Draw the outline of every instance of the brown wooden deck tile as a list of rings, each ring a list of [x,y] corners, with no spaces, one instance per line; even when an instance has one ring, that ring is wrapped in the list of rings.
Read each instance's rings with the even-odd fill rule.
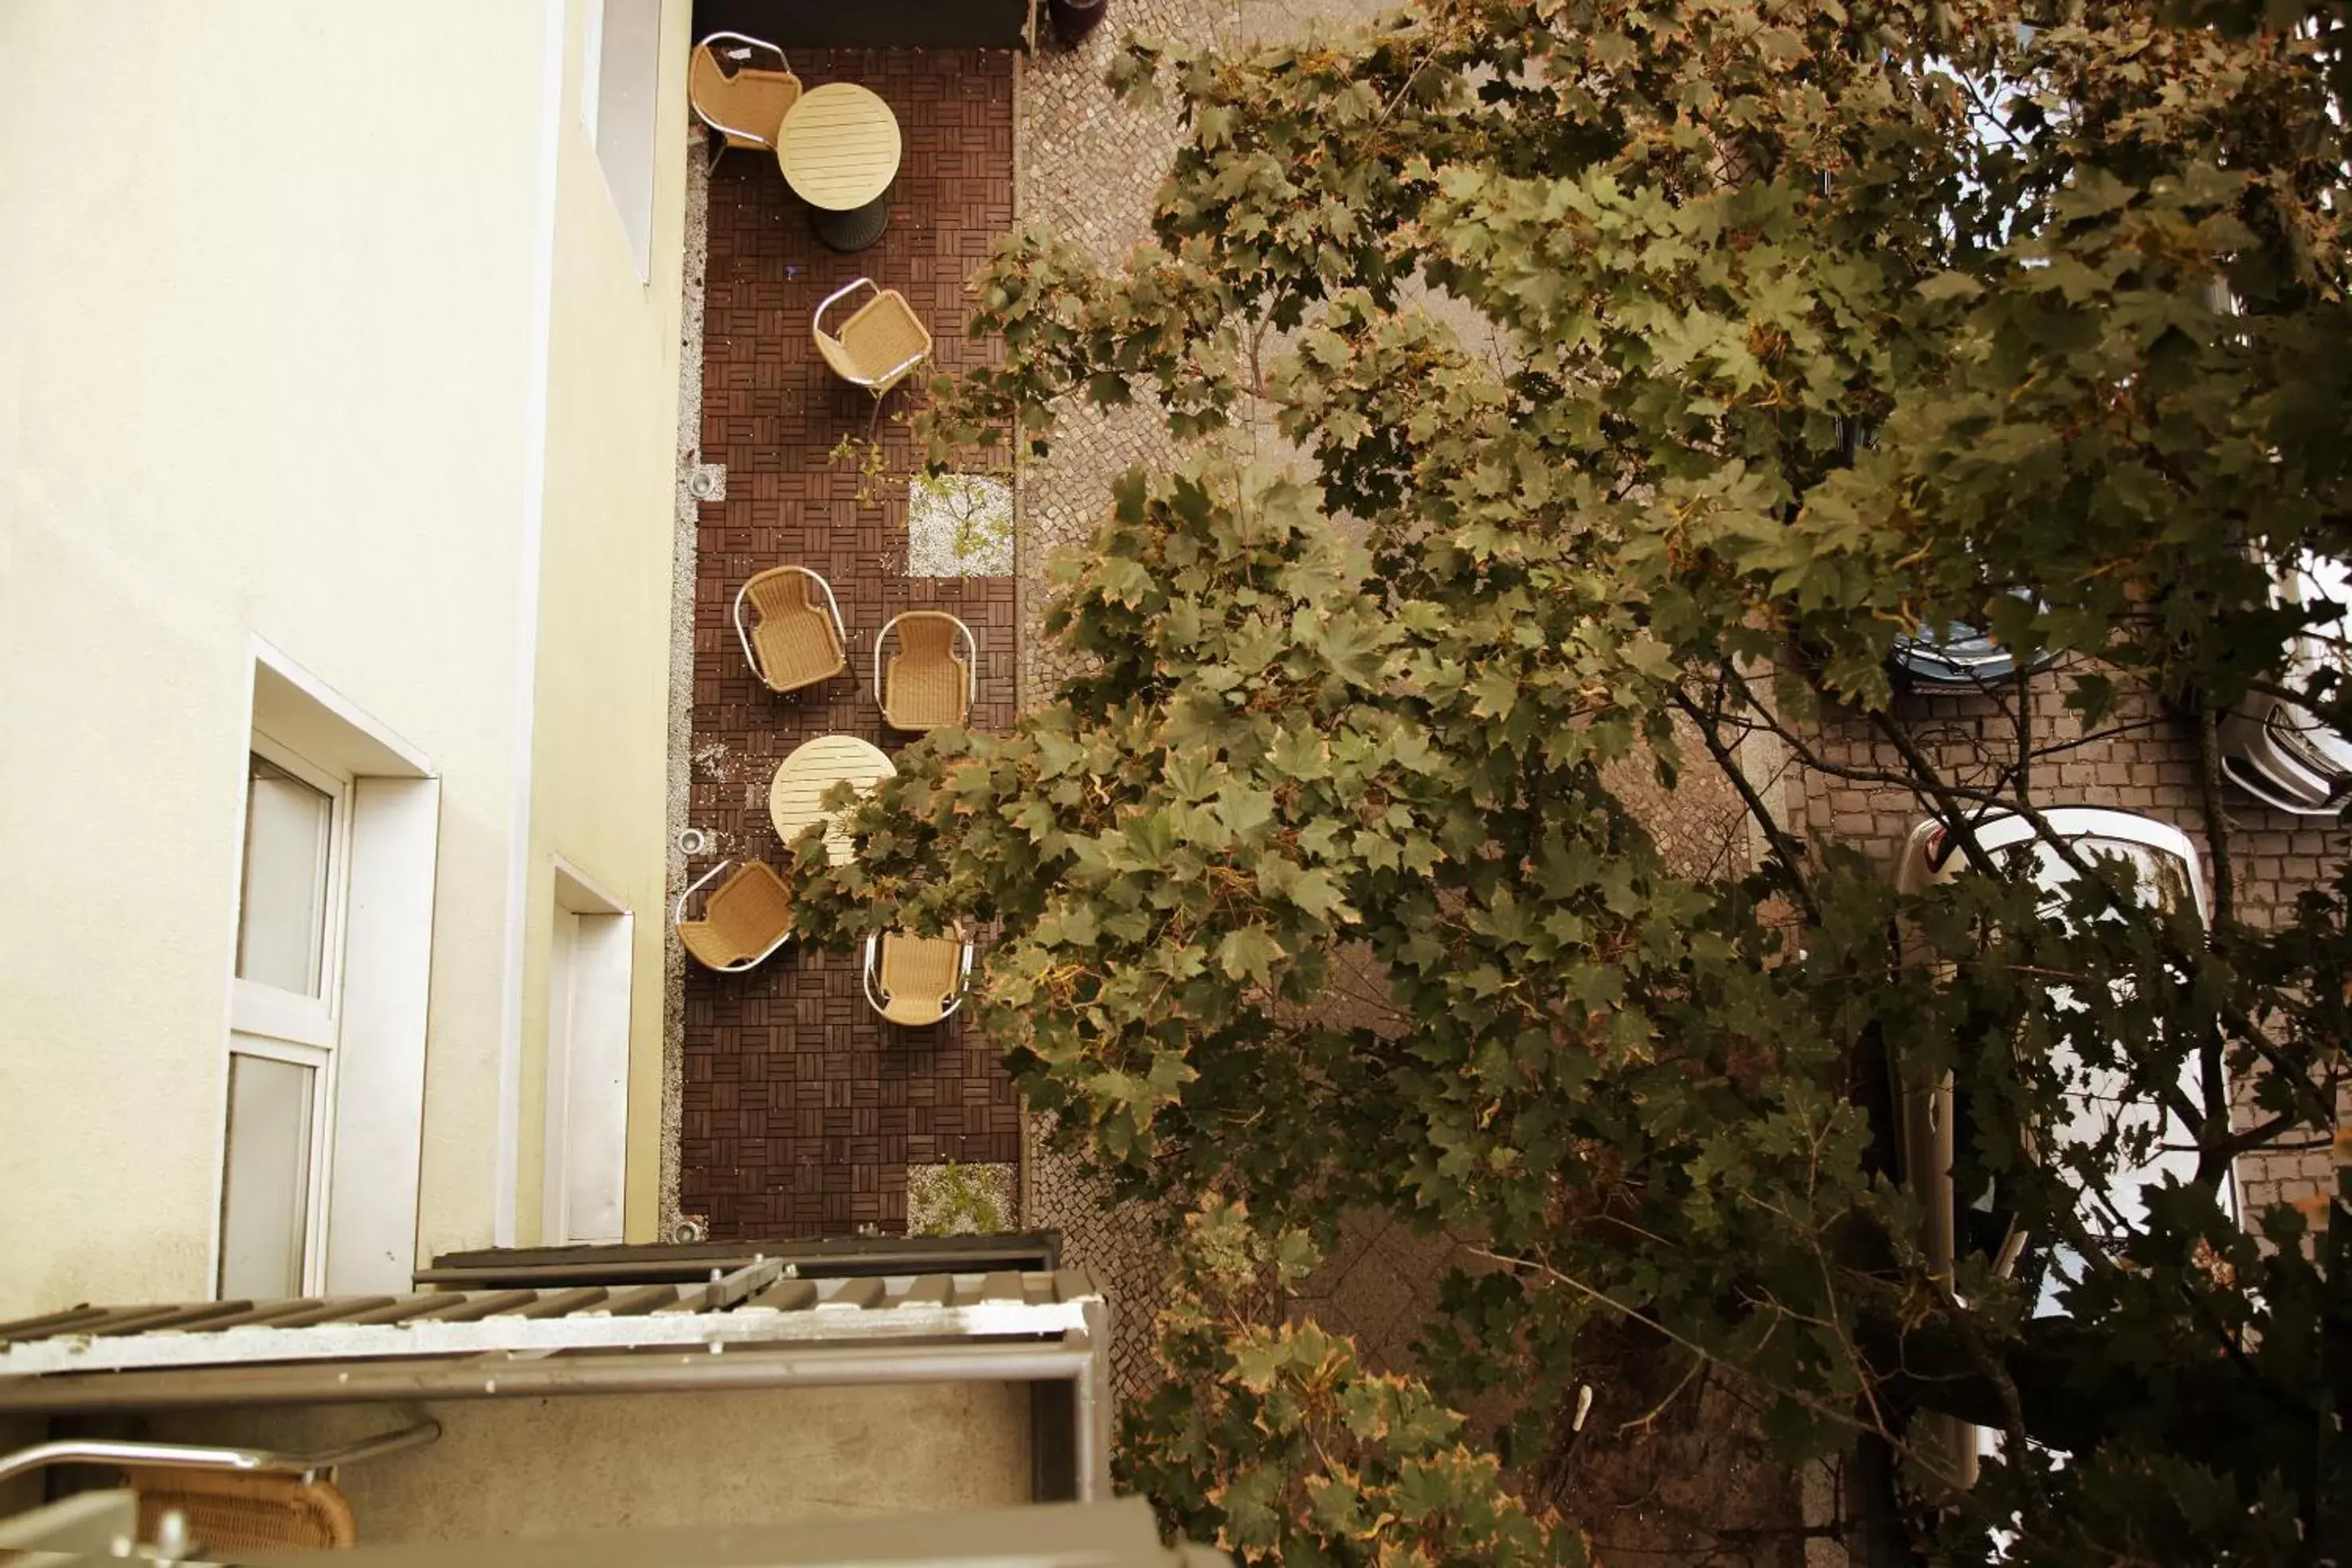
[[[907,738],[884,730],[869,685],[873,638],[888,616],[907,608],[946,608],[971,624],[981,647],[976,727],[1008,728],[1013,717],[1016,622],[1012,579],[907,579],[904,484],[888,484],[863,505],[856,474],[826,459],[839,439],[866,432],[870,398],[829,376],[809,339],[811,315],[825,295],[861,275],[902,293],[932,330],[938,368],[957,370],[993,355],[994,345],[968,339],[964,280],[1012,220],[1012,58],[1000,51],[794,51],[793,65],[806,85],[853,79],[881,94],[898,114],[905,144],[887,235],[875,247],[845,256],[821,245],[770,154],[731,151],[710,181],[701,455],[728,469],[727,500],[701,507],[697,538],[690,821],[714,832],[714,851],[690,875],[726,856],[782,860],[765,807],[773,767],[803,741],[830,732],[860,736],[895,752]],[[1012,1162],[1019,1158],[1019,1105],[997,1055],[959,1017],[932,1030],[886,1026],[863,998],[858,958],[793,946],[745,977],[688,968],[684,1036],[681,1208],[708,1217],[714,1239],[904,1231],[907,1166],[940,1160]],[[851,634],[851,672],[817,688],[782,697],[762,689],[746,666],[730,618],[735,592],[754,571],[785,562],[811,567],[831,581]],[[914,455],[896,414],[922,395],[910,382],[887,403],[879,430],[893,476],[909,473]]]

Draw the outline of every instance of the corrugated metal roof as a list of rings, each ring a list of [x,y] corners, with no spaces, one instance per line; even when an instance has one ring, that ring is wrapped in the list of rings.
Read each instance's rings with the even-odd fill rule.
[[[1086,1306],[1101,1307],[1101,1293],[1083,1270],[801,1279],[776,1259],[719,1274],[702,1285],[583,1286],[415,1293],[412,1295],[79,1307],[0,1325],[0,1377],[299,1361],[599,1350],[649,1350],[761,1344],[866,1343],[921,1339],[974,1340],[1054,1336],[1086,1329]]]
[[[551,1284],[699,1282],[714,1269],[726,1272],[758,1260],[781,1260],[807,1277],[1054,1270],[1062,1266],[1060,1238],[1055,1231],[949,1236],[866,1236],[815,1240],[756,1238],[702,1243],[595,1243],[550,1247],[479,1249],[440,1253],[415,1273],[412,1283],[457,1289],[507,1288]]]
[[[80,1306],[0,1325],[0,1411],[57,1412],[569,1396],[953,1381],[1009,1382],[1068,1388],[1065,1415],[1032,1399],[1043,1423],[1038,1474],[1082,1500],[1108,1494],[1109,1303],[1083,1270],[1042,1270],[800,1277],[796,1265],[772,1257],[720,1271],[700,1284],[661,1281],[429,1291],[399,1296]]]

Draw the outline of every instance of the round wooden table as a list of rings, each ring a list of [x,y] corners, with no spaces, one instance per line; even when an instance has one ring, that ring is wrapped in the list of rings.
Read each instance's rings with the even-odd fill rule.
[[[845,863],[855,858],[855,846],[839,820],[822,808],[819,801],[835,782],[853,781],[863,795],[881,780],[895,774],[895,765],[881,749],[856,737],[834,735],[817,737],[800,746],[779,765],[770,786],[772,821],[787,849],[803,830],[822,820],[828,822],[824,841],[832,863]]]
[[[806,91],[785,115],[776,136],[775,152],[787,184],[814,208],[817,235],[836,249],[856,250],[876,244],[887,228],[889,215],[888,193],[902,157],[900,127],[885,100],[868,89],[853,83],[828,83]]]

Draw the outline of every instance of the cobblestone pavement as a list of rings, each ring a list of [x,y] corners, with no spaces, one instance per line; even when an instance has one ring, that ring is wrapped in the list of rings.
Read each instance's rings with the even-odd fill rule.
[[[1080,246],[1101,265],[1114,266],[1147,238],[1153,197],[1181,136],[1173,105],[1132,106],[1118,101],[1103,83],[1113,57],[1129,34],[1224,46],[1304,34],[1375,12],[1359,0],[1249,0],[1238,5],[1190,0],[1111,0],[1106,22],[1076,49],[1046,43],[1024,60],[1017,124],[1016,204],[1022,223],[1041,225]],[[1024,709],[1036,706],[1072,669],[1038,632],[1045,597],[1045,564],[1054,552],[1082,547],[1108,505],[1112,480],[1132,465],[1171,466],[1178,449],[1146,402],[1106,413],[1081,406],[1066,409],[1048,457],[1024,461],[1018,476],[1021,541],[1016,580],[1022,636],[1019,696]],[[1150,1329],[1160,1301],[1166,1263],[1154,1215],[1110,1207],[1072,1159],[1048,1150],[1043,1126],[1033,1116],[1024,1131],[1024,1222],[1062,1231],[1069,1261],[1088,1269],[1109,1288],[1116,1312],[1111,1355],[1115,1384],[1124,1396],[1151,1385]]]
[[[1189,0],[1109,0],[1114,8],[1090,38],[1075,50],[1046,45],[1024,60],[1016,124],[1015,200],[1019,216],[1083,246],[1098,263],[1109,266],[1146,236],[1152,193],[1178,143],[1179,129],[1171,109],[1137,109],[1116,100],[1103,81],[1118,37],[1130,29],[1173,37],[1201,37],[1222,10]],[[1018,692],[1023,709],[1036,707],[1073,669],[1041,636],[1048,559],[1055,552],[1082,546],[1108,504],[1111,481],[1131,465],[1171,463],[1174,445],[1145,403],[1103,413],[1080,405],[1066,410],[1048,457],[1023,461],[1017,477],[1020,540],[1016,561],[1016,605],[1022,631]],[[1066,1262],[1087,1269],[1107,1290],[1114,1307],[1110,1356],[1113,1382],[1123,1402],[1152,1385],[1151,1325],[1162,1300],[1166,1257],[1156,1240],[1158,1216],[1114,1207],[1073,1157],[1051,1151],[1043,1117],[1026,1116],[1024,1130],[1024,1224],[1062,1232]]]
[[[1181,137],[1174,104],[1134,105],[1118,101],[1103,82],[1115,56],[1129,35],[1227,47],[1307,35],[1376,15],[1382,7],[1358,0],[1110,0],[1106,21],[1075,50],[1046,44],[1025,60],[1019,112],[1016,201],[1023,223],[1039,225],[1078,245],[1102,266],[1115,266],[1148,237],[1153,198]],[[1023,625],[1034,632],[1042,616],[1046,561],[1054,551],[1082,546],[1108,504],[1110,481],[1130,465],[1172,465],[1177,449],[1146,400],[1105,413],[1076,405],[1066,411],[1048,458],[1025,462],[1022,471],[1023,551],[1018,580]],[[1070,670],[1041,636],[1024,637],[1020,695],[1024,708],[1035,706]]]
[[[1154,1321],[1164,1301],[1168,1255],[1160,1239],[1159,1215],[1137,1207],[1114,1206],[1075,1158],[1049,1147],[1045,1118],[1034,1115],[1024,1118],[1023,1228],[1059,1231],[1062,1237],[1064,1266],[1084,1268],[1105,1288],[1113,1307],[1109,1357],[1113,1385],[1121,1402],[1141,1396],[1156,1384],[1152,1350]]]

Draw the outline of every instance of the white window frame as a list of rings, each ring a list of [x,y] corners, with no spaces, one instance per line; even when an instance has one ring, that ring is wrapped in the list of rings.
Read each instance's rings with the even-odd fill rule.
[[[320,964],[320,994],[314,998],[237,977],[234,981],[232,1029],[236,1031],[310,1044],[332,1051],[340,1009],[352,786],[350,778],[325,768],[257,730],[250,736],[248,751],[329,797],[331,806]],[[240,829],[240,876],[244,850]],[[238,916],[241,936],[243,914],[241,901]]]
[[[232,1033],[228,1055],[272,1061],[312,1068],[310,1140],[306,1186],[299,1293],[315,1296],[323,1292],[328,1229],[329,1174],[332,1165],[334,1085],[334,1054],[329,1050],[262,1036]],[[227,1257],[225,1250],[217,1267],[225,1270]],[[226,1192],[224,1164],[224,1203]]]
[[[584,9],[581,75],[580,120],[593,149],[596,138],[601,91],[604,18],[604,0],[587,0]]]
[[[639,283],[650,286],[652,231],[658,202],[657,171],[662,142],[662,60],[667,44],[667,0],[616,0],[651,6],[652,54],[647,62],[643,131],[645,162],[642,169],[625,155],[637,152],[634,100],[621,104],[626,121],[621,131],[632,139],[627,146],[605,143],[607,111],[603,79],[606,51],[605,12],[614,0],[586,0],[581,51],[580,120],[591,154],[594,157]]]
[[[309,997],[233,976],[229,1030],[226,1055],[257,1057],[311,1068],[311,1121],[305,1206],[300,1291],[319,1294],[324,1285],[337,1082],[335,1046],[339,1038],[352,831],[352,781],[256,729],[248,737],[248,752],[327,795],[331,803],[317,997]],[[244,915],[241,895],[232,942],[241,939]],[[246,849],[242,817],[239,840],[240,887]],[[215,1258],[215,1290],[226,1260],[224,1251]],[[225,1143],[221,1174],[226,1204],[227,1149]],[[249,764],[245,818],[249,818]]]

